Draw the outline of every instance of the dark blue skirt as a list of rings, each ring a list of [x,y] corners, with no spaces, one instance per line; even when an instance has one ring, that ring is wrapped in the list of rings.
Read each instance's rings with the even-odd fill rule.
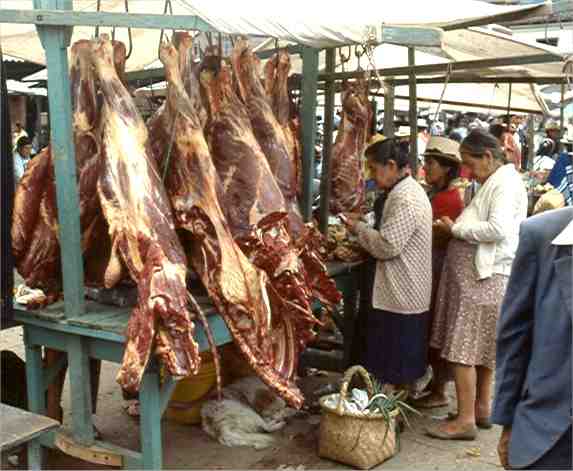
[[[397,385],[412,383],[424,375],[428,364],[428,353],[429,313],[413,314],[400,314],[371,308],[367,314],[364,324],[366,329],[365,335],[366,339],[362,364],[380,383],[386,383]]]

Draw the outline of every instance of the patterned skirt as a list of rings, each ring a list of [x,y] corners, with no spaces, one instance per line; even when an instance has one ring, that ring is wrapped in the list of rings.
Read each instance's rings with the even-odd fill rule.
[[[495,275],[485,280],[479,280],[474,263],[477,246],[455,239],[450,241],[436,299],[430,345],[439,351],[442,358],[450,362],[471,366],[483,366],[491,369],[495,369],[496,339],[497,322],[507,283],[508,277],[501,275]]]

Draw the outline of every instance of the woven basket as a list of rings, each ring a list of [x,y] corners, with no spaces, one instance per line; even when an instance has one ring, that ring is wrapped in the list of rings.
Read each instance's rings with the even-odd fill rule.
[[[373,385],[367,372],[362,366],[354,366],[346,371],[341,388],[337,409],[327,406],[327,400],[331,395],[320,398],[320,404],[323,412],[321,420],[319,438],[319,456],[362,469],[369,469],[389,459],[395,454],[397,449],[396,424],[395,418],[399,414],[398,410],[391,412],[391,422],[387,422],[382,414],[371,414],[365,415],[348,412],[344,410],[342,399],[347,396],[349,382],[356,373],[360,374],[364,380],[370,397],[373,395]]]

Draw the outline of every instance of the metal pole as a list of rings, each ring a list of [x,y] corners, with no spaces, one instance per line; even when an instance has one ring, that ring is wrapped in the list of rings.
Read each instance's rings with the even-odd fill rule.
[[[527,130],[528,138],[528,142],[527,165],[526,170],[531,170],[533,164],[535,153],[535,120],[534,115],[529,115],[528,122]]]
[[[412,171],[412,174],[416,179],[418,171],[418,161],[417,138],[418,131],[417,128],[417,102],[416,75],[414,70],[415,64],[415,48],[409,46],[408,51],[408,66],[410,67],[409,78],[409,111],[410,133],[410,163]]]
[[[509,130],[510,124],[511,103],[512,97],[512,84],[510,81],[509,86],[509,93],[508,100],[507,111],[506,122],[508,130]]]
[[[321,198],[320,201],[320,216],[319,227],[321,232],[326,234],[328,227],[329,210],[331,186],[331,157],[333,144],[332,142],[334,119],[335,89],[334,82],[330,80],[325,83],[325,97],[324,120],[322,169],[320,191]],[[334,47],[326,50],[326,71],[330,73],[335,71],[335,51]]]
[[[393,82],[386,80],[388,81],[384,81],[384,118],[383,133],[385,137],[394,137],[394,116],[395,94],[395,87]]]
[[[563,149],[563,144],[561,141],[564,135],[565,127],[565,118],[564,114],[565,108],[565,95],[566,87],[565,83],[561,83],[561,91],[560,114],[560,138],[558,144],[558,149],[560,154]]]
[[[316,108],[318,69],[318,50],[310,47],[304,47],[302,52],[303,64],[303,72],[301,92],[302,96],[302,110],[301,114],[302,136],[302,151],[303,185],[302,212],[305,221],[309,221],[312,217],[312,198],[313,200],[312,188],[314,173],[314,159],[316,132]]]

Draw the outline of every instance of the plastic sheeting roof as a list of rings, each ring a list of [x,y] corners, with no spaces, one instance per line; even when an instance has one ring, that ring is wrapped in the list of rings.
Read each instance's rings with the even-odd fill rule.
[[[387,25],[398,26],[444,26],[485,17],[495,23],[497,15],[521,11],[539,11],[539,6],[515,7],[496,6],[474,0],[443,0],[430,3],[425,0],[388,0],[376,2],[369,0],[353,0],[351,4],[344,0],[290,0],[282,5],[266,0],[237,1],[207,0],[172,0],[173,14],[185,15],[196,14],[222,33],[272,37],[319,47],[333,46],[363,42],[366,27]],[[33,25],[3,24],[0,30],[3,52],[37,63],[45,63],[44,52]],[[132,29],[134,51],[127,63],[127,71],[138,70],[156,60],[160,30]],[[163,14],[164,2],[160,0],[129,0],[129,13]],[[2,9],[33,9],[33,0],[1,0]],[[123,12],[125,8],[124,0],[101,0],[101,11],[112,12]],[[97,0],[74,0],[74,10],[96,12]],[[75,27],[72,41],[93,37],[95,28],[91,27]],[[125,29],[118,29],[115,38],[127,42],[127,33]],[[102,28],[100,32],[110,32],[111,28]]]

